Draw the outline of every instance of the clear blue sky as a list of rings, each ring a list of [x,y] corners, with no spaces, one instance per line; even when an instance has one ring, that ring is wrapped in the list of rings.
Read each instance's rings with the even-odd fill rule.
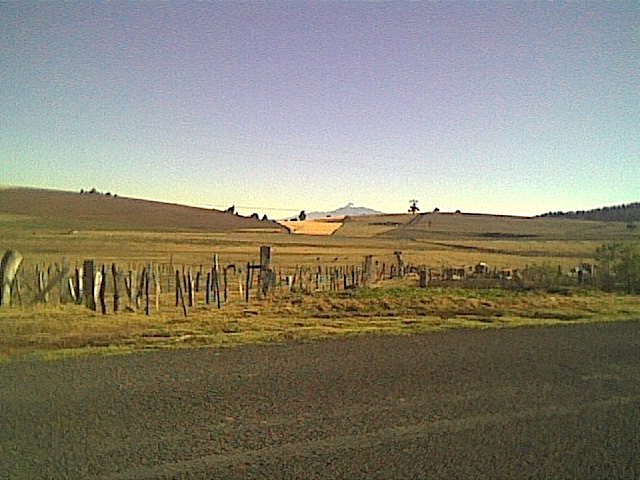
[[[46,187],[69,190],[94,187],[128,196],[199,205],[243,205],[261,207],[248,210],[280,217],[288,213],[271,207],[313,210],[332,209],[350,202],[386,211],[406,211],[409,199],[418,198],[423,211],[432,209],[521,214],[588,208],[640,200],[640,4],[636,1],[578,2],[275,2],[0,2],[0,184]]]

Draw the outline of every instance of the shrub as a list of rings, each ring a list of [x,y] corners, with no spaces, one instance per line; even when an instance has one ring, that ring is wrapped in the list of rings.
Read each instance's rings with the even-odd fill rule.
[[[596,254],[600,269],[598,277],[601,288],[608,290],[622,289],[629,293],[640,293],[640,243],[621,243],[616,242],[603,245],[597,249]]]

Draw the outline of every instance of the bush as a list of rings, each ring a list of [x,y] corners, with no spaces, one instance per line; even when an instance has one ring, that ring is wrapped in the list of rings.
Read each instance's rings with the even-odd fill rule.
[[[618,290],[623,290],[629,293],[640,293],[640,243],[621,243],[615,242],[602,245],[596,250],[596,257],[600,267],[598,278],[601,288],[609,291]]]

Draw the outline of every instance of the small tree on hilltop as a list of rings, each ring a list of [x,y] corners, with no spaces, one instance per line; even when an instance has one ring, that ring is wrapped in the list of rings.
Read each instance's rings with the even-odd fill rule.
[[[298,218],[301,222],[302,221],[306,220],[307,216],[304,210],[302,210],[298,216]]]
[[[420,210],[418,206],[417,207],[418,200],[413,199],[415,200],[410,200],[410,206],[408,212],[414,214],[415,214]]]

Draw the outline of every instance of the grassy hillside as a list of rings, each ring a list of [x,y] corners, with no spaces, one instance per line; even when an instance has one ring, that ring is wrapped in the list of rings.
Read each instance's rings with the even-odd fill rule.
[[[283,227],[273,222],[264,222],[219,211],[159,202],[94,194],[24,188],[2,188],[0,192],[0,225],[19,225],[26,228],[41,228],[79,230],[123,230],[146,231],[184,231],[225,232],[243,230],[284,231]]]
[[[602,240],[629,239],[638,235],[619,223],[566,219],[538,218],[494,215],[472,214],[429,213],[415,216],[412,220],[384,233],[384,235],[394,238],[411,239],[428,239],[471,238],[485,240]]]
[[[63,256],[75,263],[91,257],[101,262],[168,262],[171,258],[177,263],[208,264],[212,253],[219,253],[222,262],[243,264],[257,259],[260,245],[274,246],[274,263],[278,265],[311,265],[360,263],[365,255],[374,255],[377,262],[395,263],[394,251],[403,250],[407,262],[438,268],[445,266],[466,266],[484,262],[498,268],[521,268],[528,265],[545,263],[567,269],[593,260],[597,248],[605,242],[639,239],[640,231],[628,229],[624,223],[464,214],[433,213],[422,215],[398,214],[349,217],[334,223],[337,219],[326,219],[315,226],[334,227],[344,221],[342,227],[330,235],[291,235],[280,225],[232,215],[217,211],[131,199],[73,193],[12,188],[0,190],[0,250],[16,249],[25,255],[26,263],[59,262]],[[312,226],[317,222],[301,222]]]
[[[380,215],[352,216],[344,218],[342,227],[334,233],[335,236],[342,237],[372,237],[396,230],[399,227],[415,220],[415,216],[408,214],[382,214]]]

